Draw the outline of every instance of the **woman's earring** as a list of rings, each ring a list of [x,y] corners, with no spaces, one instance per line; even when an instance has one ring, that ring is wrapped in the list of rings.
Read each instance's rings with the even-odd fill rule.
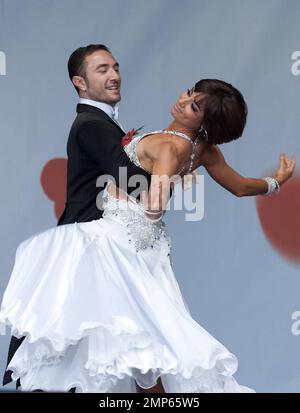
[[[208,134],[206,130],[203,126],[201,126],[199,132],[200,133],[204,134],[206,141],[208,141]]]

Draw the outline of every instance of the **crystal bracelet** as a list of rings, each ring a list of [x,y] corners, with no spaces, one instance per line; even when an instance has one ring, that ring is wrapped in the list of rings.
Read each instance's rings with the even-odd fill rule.
[[[278,182],[275,178],[267,177],[263,178],[268,184],[268,188],[267,192],[263,194],[263,195],[267,196],[272,194],[274,191],[279,192],[280,192],[280,186]]]

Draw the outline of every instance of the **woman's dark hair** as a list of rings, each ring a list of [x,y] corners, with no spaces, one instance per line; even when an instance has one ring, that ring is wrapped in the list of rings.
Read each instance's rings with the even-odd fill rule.
[[[207,133],[207,142],[211,144],[219,144],[226,143],[239,138],[242,134],[245,126],[248,112],[247,106],[241,93],[234,87],[230,84],[220,80],[214,79],[202,79],[195,84],[194,91],[203,93],[205,96],[203,100],[201,100],[201,107],[204,103],[204,117],[202,125]]]
[[[80,76],[85,77],[85,58],[89,55],[97,51],[102,50],[111,53],[109,49],[105,45],[101,44],[90,44],[90,45],[76,49],[70,56],[68,62],[68,71],[71,82],[73,77],[74,76]],[[79,89],[74,85],[76,90],[79,95]]]

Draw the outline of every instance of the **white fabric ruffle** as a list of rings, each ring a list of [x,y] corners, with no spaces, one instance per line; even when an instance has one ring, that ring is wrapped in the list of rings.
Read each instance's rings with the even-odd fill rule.
[[[155,385],[160,375],[166,393],[219,392],[252,392],[249,388],[239,385],[233,377],[238,365],[237,358],[193,319],[182,296],[170,262],[170,246],[164,237],[152,247],[138,252],[128,241],[127,227],[119,222],[118,218],[108,217],[86,223],[76,223],[49,229],[33,236],[20,244],[17,250],[15,263],[9,283],[4,295],[0,315],[0,325],[4,331],[9,326],[13,335],[26,337],[7,367],[13,371],[13,380],[20,378],[23,392],[38,389],[46,391],[67,391],[73,387],[82,392],[136,392],[135,381],[140,387],[149,388]]]

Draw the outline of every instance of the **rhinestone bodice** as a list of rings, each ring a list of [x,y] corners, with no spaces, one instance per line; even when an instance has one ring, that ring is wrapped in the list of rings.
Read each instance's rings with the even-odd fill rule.
[[[147,248],[153,248],[160,241],[166,241],[171,249],[171,242],[164,222],[161,220],[153,222],[146,218],[142,209],[139,205],[138,202],[133,200],[133,198],[129,197],[128,201],[123,199],[118,199],[108,193],[107,189],[105,188],[103,196],[103,206],[104,210],[103,215],[104,220],[107,217],[118,220],[120,224],[126,227],[127,232],[128,242],[132,244],[136,251],[144,250]]]
[[[161,220],[157,221],[153,221],[146,217],[142,207],[136,199],[127,194],[127,199],[120,199],[113,196],[108,192],[108,184],[105,188],[102,199],[103,199],[103,218],[111,218],[119,221],[120,224],[126,226],[127,230],[128,242],[133,245],[137,252],[149,248],[153,248],[158,243],[162,241],[167,242],[170,249],[171,249],[171,241],[166,228],[165,223]],[[123,148],[132,162],[136,165],[144,169],[139,161],[137,153],[137,144],[144,136],[159,133],[165,133],[177,135],[192,142],[192,153],[190,159],[189,173],[192,164],[195,150],[195,146],[191,138],[177,131],[166,131],[160,130],[138,136],[132,139],[130,143]]]

